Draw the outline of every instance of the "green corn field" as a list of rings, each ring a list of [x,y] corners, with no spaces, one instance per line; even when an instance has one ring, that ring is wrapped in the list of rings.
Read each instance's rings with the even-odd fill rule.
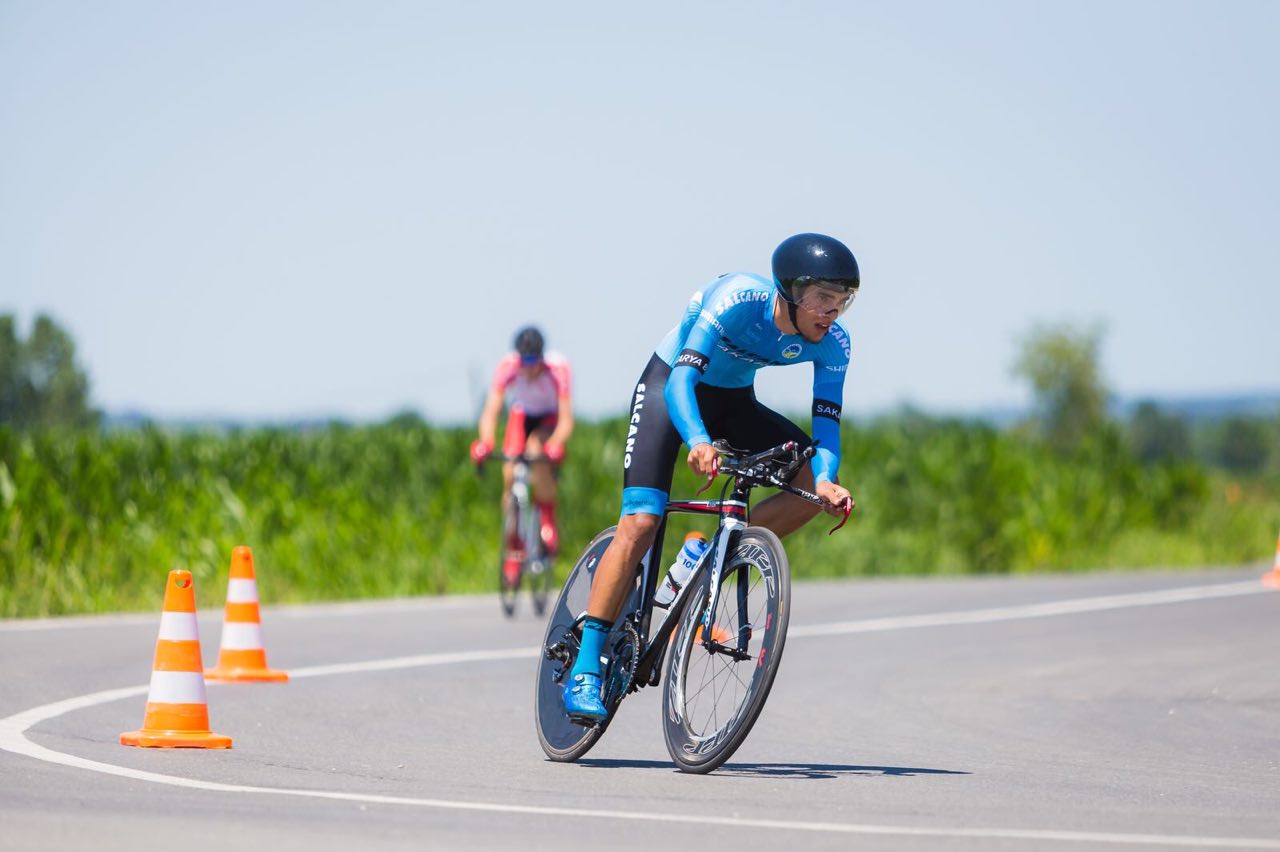
[[[156,609],[170,567],[193,570],[202,607],[220,606],[231,549],[241,543],[253,546],[264,603],[491,591],[496,588],[501,472],[495,463],[479,476],[467,457],[472,431],[400,419],[379,425],[199,432],[150,428],[78,434],[0,432],[0,617]],[[1269,559],[1280,519],[1280,488],[1273,479],[1238,482],[1195,463],[1139,465],[1117,435],[1104,429],[1067,458],[1018,433],[967,422],[903,418],[845,427],[841,476],[859,503],[847,528],[828,538],[833,521],[821,517],[786,542],[796,578],[905,574],[1019,572],[1052,569],[1258,563]],[[618,516],[625,421],[580,423],[560,478],[561,577],[579,547]],[[676,477],[675,495],[691,497],[698,485],[681,464]],[[679,518],[668,540],[695,525],[709,529],[708,518]]]

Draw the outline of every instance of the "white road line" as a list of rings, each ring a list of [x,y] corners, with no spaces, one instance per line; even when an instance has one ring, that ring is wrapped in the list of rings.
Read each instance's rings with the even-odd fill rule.
[[[1228,584],[1218,584],[1066,600],[1053,602],[960,611],[890,617],[796,627],[788,629],[787,638],[837,635],[951,625],[987,623],[1157,605],[1261,593],[1274,592],[1255,580]]]
[[[723,817],[701,815],[504,804],[228,784],[155,773],[107,764],[49,750],[26,739],[23,732],[33,724],[63,713],[140,694],[147,687],[131,687],[92,694],[42,707],[0,720],[0,748],[43,761],[131,779],[212,792],[259,794],[462,811],[518,815],[745,828],[835,834],[1052,841],[1201,848],[1280,849],[1280,841],[1261,838],[1192,836],[969,827],[923,827]]]
[[[836,834],[1053,841],[1206,848],[1280,849],[1280,840],[1267,839],[994,828],[922,827],[739,818],[458,801],[227,784],[155,773],[93,761],[44,748],[27,739],[26,732],[36,725],[73,711],[144,694],[149,687],[142,685],[100,692],[52,703],[0,719],[0,749],[51,763],[150,782],[217,792],[262,794],[490,813],[784,830]],[[1078,599],[1050,603],[877,619],[802,627],[789,631],[790,636],[821,636],[948,625],[984,623],[1210,599],[1267,591],[1254,581]],[[291,670],[293,678],[472,662],[510,660],[531,657],[537,650],[526,648],[422,655]]]
[[[535,647],[498,650],[431,654],[301,668],[289,668],[290,678],[299,678],[363,672],[381,671],[469,662],[487,662],[534,658],[539,651]]]
[[[467,609],[493,606],[493,595],[452,595],[445,597],[427,597],[322,603],[277,605],[262,608],[267,619],[303,620],[307,619],[365,615],[371,613],[393,613]],[[62,616],[39,618],[0,619],[0,632],[30,632],[47,630],[142,625],[155,625],[154,614],[126,613],[96,615]],[[218,617],[215,610],[201,614],[211,619]]]

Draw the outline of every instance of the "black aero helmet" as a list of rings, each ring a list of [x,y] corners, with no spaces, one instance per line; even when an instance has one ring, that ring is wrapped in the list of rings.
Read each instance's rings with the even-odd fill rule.
[[[529,362],[541,360],[543,356],[544,340],[540,331],[535,326],[527,326],[520,329],[516,334],[513,345],[523,361]]]
[[[787,302],[794,305],[800,288],[810,283],[856,292],[860,285],[859,269],[854,255],[843,243],[832,237],[815,233],[801,233],[788,238],[779,245],[772,255],[772,270],[776,289]]]

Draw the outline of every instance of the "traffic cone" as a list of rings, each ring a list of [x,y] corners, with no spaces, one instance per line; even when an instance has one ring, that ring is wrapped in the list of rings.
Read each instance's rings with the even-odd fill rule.
[[[722,645],[727,645],[733,641],[733,637],[728,630],[728,629],[714,622],[711,629],[711,636],[714,641]],[[703,633],[703,628],[700,624],[695,633],[693,645],[697,646],[701,644]]]
[[[288,680],[287,672],[270,669],[267,664],[261,629],[259,605],[252,551],[248,546],[238,546],[233,549],[218,662],[215,668],[205,673],[206,680],[215,681],[262,682],[284,682]]]
[[[1272,569],[1261,578],[1264,585],[1273,588],[1280,589],[1280,537],[1278,537],[1276,555]]]
[[[140,730],[120,734],[120,743],[129,746],[158,747],[231,748],[231,738],[210,732],[201,653],[199,644],[192,574],[187,570],[175,569],[169,572],[143,725]]]

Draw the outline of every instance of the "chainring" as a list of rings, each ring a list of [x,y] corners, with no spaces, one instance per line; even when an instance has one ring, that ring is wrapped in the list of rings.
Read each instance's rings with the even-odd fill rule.
[[[611,714],[632,687],[639,657],[640,645],[639,635],[629,618],[616,628],[612,637],[610,658],[605,677],[603,702]]]

